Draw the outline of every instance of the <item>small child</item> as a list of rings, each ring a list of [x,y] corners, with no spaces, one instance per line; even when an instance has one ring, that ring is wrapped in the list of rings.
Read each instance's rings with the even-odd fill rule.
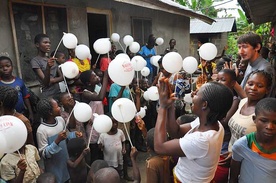
[[[276,116],[276,98],[265,98],[258,102],[255,108],[255,116],[252,117],[256,125],[256,132],[253,132],[244,136],[235,142],[232,148],[233,153],[232,158],[230,172],[230,183],[245,182],[250,182],[255,183],[260,182],[271,183],[275,182],[276,178]]]
[[[0,116],[3,115],[12,115],[20,119],[25,125],[27,129],[27,137],[26,144],[28,144],[35,145],[33,135],[33,130],[30,122],[28,118],[26,118],[23,114],[19,113],[15,110],[15,107],[17,103],[18,99],[18,93],[16,89],[9,86],[0,86]]]
[[[26,106],[29,114],[29,119],[32,120],[33,120],[33,113],[29,98],[30,96],[25,85],[23,80],[19,78],[12,75],[13,70],[13,66],[12,62],[10,58],[5,56],[0,56],[0,86],[8,86],[12,87],[16,89],[18,93],[18,102],[16,103],[15,110],[20,113],[24,113],[25,112],[25,108]]]
[[[34,183],[35,183],[37,179],[41,172],[38,163],[36,162],[40,160],[40,159],[38,151],[35,146],[31,145],[23,145],[19,150],[20,154],[17,152],[6,154],[1,161],[1,166],[0,168],[1,176],[5,181],[10,182]]]
[[[70,182],[73,183],[85,183],[87,178],[87,169],[86,165],[85,156],[89,153],[90,149],[88,148],[86,148],[86,144],[84,140],[80,138],[74,138],[76,139],[72,139],[68,142],[67,147],[69,155],[69,159],[67,160],[67,164],[70,176]]]
[[[64,63],[65,63],[65,54],[63,52],[59,51],[57,51],[55,55],[56,61],[56,62],[59,66]],[[64,81],[61,81],[57,84],[59,84],[59,87],[61,92],[65,92],[66,90],[66,86]],[[51,55],[52,58],[54,56],[54,52],[52,52]]]
[[[44,159],[45,171],[53,173],[56,177],[58,183],[63,183],[69,180],[70,177],[67,168],[68,153],[65,139],[69,139],[82,136],[81,132],[72,132],[68,133],[68,138],[65,129],[65,122],[60,115],[60,108],[57,103],[54,99],[41,99],[37,105],[38,114],[41,116],[42,120],[40,125],[37,130],[37,139],[39,151]]]
[[[68,118],[74,107],[76,103],[71,94],[70,96],[69,93],[65,92],[64,92],[59,95],[59,101],[60,107],[61,105],[63,109],[61,112],[61,116],[67,123]],[[82,122],[77,121],[73,114],[70,117],[68,126],[67,127],[68,130],[72,132],[73,131],[78,131],[82,132],[83,138],[85,141],[86,143],[87,141],[87,139],[85,133],[86,133],[85,130],[84,126]]]
[[[118,121],[116,121],[109,113],[110,118],[111,118],[113,123],[112,127],[110,131],[106,133],[102,133],[99,138],[98,143],[104,154],[104,159],[108,164],[110,166],[114,167],[122,177],[123,171],[122,173],[123,167],[123,156],[126,152],[125,145],[125,136],[122,130],[118,129]]]

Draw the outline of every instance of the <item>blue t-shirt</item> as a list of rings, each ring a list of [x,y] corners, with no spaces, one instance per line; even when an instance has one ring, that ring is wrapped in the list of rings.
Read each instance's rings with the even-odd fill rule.
[[[153,72],[153,67],[151,63],[150,62],[150,57],[146,57],[149,55],[154,55],[152,56],[156,55],[155,49],[154,48],[150,49],[145,45],[146,46],[143,46],[139,52],[140,55],[146,60],[147,64],[146,66],[149,68],[151,73]]]
[[[109,99],[109,111],[111,111],[111,107],[113,103],[113,102],[112,98],[115,97],[115,99],[118,95],[120,91],[121,87],[121,86],[115,83],[113,83],[110,88],[109,97],[108,95]],[[126,98],[130,99],[130,91],[126,88],[125,88],[122,94],[122,97],[120,98]]]
[[[25,108],[24,103],[24,99],[29,97],[30,96],[24,83],[23,80],[17,77],[15,77],[14,80],[10,81],[11,82],[6,82],[1,79],[0,80],[0,86],[9,86],[16,89],[18,92],[18,101],[15,108],[17,112],[21,113],[23,112]]]

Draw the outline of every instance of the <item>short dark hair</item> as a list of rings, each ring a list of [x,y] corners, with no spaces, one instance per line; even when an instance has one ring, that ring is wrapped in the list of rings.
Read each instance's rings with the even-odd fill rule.
[[[0,86],[0,102],[1,102],[3,107],[9,110],[10,110],[14,109],[18,101],[18,92],[15,88],[8,86]]]
[[[103,160],[97,159],[99,160],[95,160],[91,165],[90,172],[91,170],[94,174],[99,170],[103,168],[109,167],[108,163],[104,160]]]
[[[53,179],[54,183],[56,182],[56,178],[54,174],[50,172],[45,172],[41,174],[40,174],[38,178],[37,179],[37,183],[48,183],[50,182],[53,183],[51,182]]]
[[[197,116],[196,116],[192,114],[185,114],[180,116],[176,119],[181,123],[179,125],[187,123],[189,123],[195,120]]]
[[[256,104],[255,109],[255,115],[258,116],[261,112],[265,111],[272,112],[276,112],[276,98],[272,98],[272,97],[270,98],[266,98],[262,99]]]
[[[271,88],[272,84],[272,74],[269,73],[264,70],[254,70],[256,71],[253,71],[247,76],[246,80],[247,82],[249,78],[255,74],[259,74],[263,76],[264,76],[265,80],[266,78],[267,88]]]
[[[83,138],[72,138],[74,139],[70,139],[67,145],[67,149],[68,151],[69,157],[71,157],[75,158],[79,156],[85,148],[85,142]]]
[[[0,56],[0,62],[4,60],[9,60],[11,65],[13,66],[12,60],[8,57],[6,56]]]
[[[81,73],[79,79],[80,77],[81,82],[85,85],[90,82],[90,78],[93,71],[92,70],[88,70],[86,71],[85,71]]]
[[[235,71],[231,69],[224,69],[219,72],[224,73],[230,76],[231,81],[237,81],[237,77]]]
[[[248,32],[248,33],[242,35],[238,38],[237,43],[240,44],[245,43],[249,44],[254,48],[256,48],[259,43],[260,45],[260,50],[262,47],[262,40],[260,36],[259,35],[252,32]]]
[[[42,39],[47,38],[49,38],[49,36],[45,34],[37,34],[34,39],[34,44],[40,43],[42,40]]]

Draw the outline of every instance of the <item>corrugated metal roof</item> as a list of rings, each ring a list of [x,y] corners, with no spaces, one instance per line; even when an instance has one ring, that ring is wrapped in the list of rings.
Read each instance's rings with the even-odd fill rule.
[[[204,22],[200,20],[196,19],[191,19],[190,24],[190,34],[210,33],[216,33],[231,32],[235,32],[237,31],[235,18],[230,17],[228,18],[216,18],[215,21],[217,22],[213,22],[211,25]]]

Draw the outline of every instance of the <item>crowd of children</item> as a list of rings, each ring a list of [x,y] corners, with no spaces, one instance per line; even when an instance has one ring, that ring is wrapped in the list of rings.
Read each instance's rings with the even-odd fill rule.
[[[275,87],[275,70],[260,54],[262,44],[259,36],[249,32],[238,39],[239,62],[234,66],[229,58],[222,56],[217,63],[210,61],[202,60],[199,68],[202,72],[204,82],[197,83],[196,89],[192,91],[191,80],[184,72],[172,74],[164,69],[162,63],[163,55],[158,62],[159,66],[158,71],[150,62],[150,57],[156,54],[154,47],[155,43],[155,35],[150,35],[146,46],[143,46],[138,54],[144,57],[150,70],[150,76],[142,79],[134,78],[130,86],[120,86],[110,80],[107,69],[109,64],[116,56],[116,48],[113,43],[110,53],[102,56],[98,64],[91,65],[89,58],[81,60],[76,57],[73,49],[68,50],[68,60],[75,62],[79,68],[80,73],[74,79],[66,80],[69,87],[69,92],[64,86],[64,78],[59,65],[65,62],[66,54],[58,51],[49,55],[51,48],[50,38],[44,34],[39,34],[35,37],[34,42],[37,49],[37,55],[31,61],[31,65],[41,85],[41,97],[37,103],[31,103],[29,92],[22,79],[12,75],[13,63],[9,57],[0,55],[0,115],[12,115],[19,118],[25,125],[27,129],[27,141],[17,152],[5,154],[0,160],[0,182],[15,182],[22,183],[44,182],[71,183],[110,182],[117,183],[125,181],[141,182],[141,173],[136,162],[138,151],[148,151],[149,156],[145,162],[146,171],[144,176],[147,183],[189,182],[193,183],[260,182],[274,182],[276,178],[275,172],[276,148],[276,110]],[[108,133],[98,133],[93,127],[94,115],[86,122],[79,122],[72,113],[77,102],[86,102],[91,108],[93,113],[108,115],[112,120],[112,127]],[[138,112],[142,106],[147,106],[147,114],[143,119],[138,115],[125,126],[114,118],[111,113],[111,106],[119,98],[132,99]],[[158,86],[159,98],[158,102],[145,100],[143,96],[150,84]],[[192,94],[191,115],[186,115],[184,99],[185,92]],[[164,54],[173,51],[177,52],[175,39],[171,39],[169,45]],[[128,166],[132,166],[132,175],[128,170]],[[135,56],[132,52],[130,57]]]

